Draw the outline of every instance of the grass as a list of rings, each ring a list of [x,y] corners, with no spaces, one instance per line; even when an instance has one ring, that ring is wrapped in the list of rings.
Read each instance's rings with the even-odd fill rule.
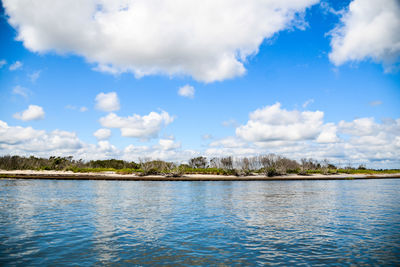
[[[185,174],[202,174],[221,175],[236,175],[237,171],[232,169],[233,170],[228,170],[217,168],[184,168],[184,170],[183,170]]]
[[[381,170],[365,169],[337,169],[338,173],[355,174],[389,174],[400,173],[400,169]]]
[[[71,171],[75,173],[82,173],[95,172],[93,173],[106,172],[111,171],[115,172],[117,170],[113,168],[84,168],[74,167],[70,167],[65,170],[67,171]]]

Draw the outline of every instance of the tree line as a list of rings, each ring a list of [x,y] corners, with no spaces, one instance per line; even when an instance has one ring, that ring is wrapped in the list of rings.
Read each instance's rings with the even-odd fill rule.
[[[289,174],[300,174],[304,175],[313,173],[332,174],[342,171],[326,160],[319,161],[309,158],[304,158],[299,161],[293,160],[286,157],[274,154],[235,158],[231,156],[225,157],[214,157],[209,159],[202,156],[192,158],[186,163],[181,164],[177,163],[159,160],[153,160],[149,158],[140,158],[138,162],[113,159],[84,161],[83,159],[75,160],[72,156],[66,157],[57,157],[41,158],[33,156],[28,157],[13,155],[15,156],[8,155],[0,156],[0,169],[7,170],[58,170],[78,172],[91,172],[114,171],[121,174],[155,175],[176,176],[180,176],[184,174],[204,174],[244,176],[256,174],[263,174],[267,176],[273,176]],[[366,170],[365,165],[361,165],[355,170],[359,171]],[[347,171],[351,169],[356,169],[348,167]]]

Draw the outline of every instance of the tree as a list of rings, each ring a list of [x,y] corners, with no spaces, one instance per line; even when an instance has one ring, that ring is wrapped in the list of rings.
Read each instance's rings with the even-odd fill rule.
[[[228,157],[222,158],[220,160],[223,170],[224,169],[230,170],[233,169],[233,161],[231,156]]]
[[[192,168],[203,168],[203,169],[208,167],[208,162],[206,157],[204,157],[200,156],[200,157],[193,158],[189,160],[189,166]]]

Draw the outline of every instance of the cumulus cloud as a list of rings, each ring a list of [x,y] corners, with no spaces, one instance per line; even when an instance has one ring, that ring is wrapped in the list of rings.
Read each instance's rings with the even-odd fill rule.
[[[7,61],[3,59],[1,60],[0,61],[0,68],[1,68],[8,63],[7,62]]]
[[[15,113],[13,116],[14,118],[25,121],[38,120],[43,119],[45,114],[45,113],[42,107],[35,105],[29,105],[28,109],[21,112]]]
[[[239,126],[236,131],[237,136],[247,141],[258,142],[281,140],[307,140],[316,138],[320,132],[323,121],[324,112],[318,111],[305,111],[301,112],[296,110],[290,111],[281,108],[281,103],[276,103],[276,104],[262,108],[250,113],[249,117],[250,119],[246,125]]]
[[[175,142],[174,139],[160,139],[159,142],[159,144],[163,151],[164,150],[173,150],[181,147],[181,143],[179,142]]]
[[[273,37],[276,33],[288,29],[298,28],[303,29],[305,24],[303,17],[305,9],[319,2],[316,0],[283,1],[279,0],[251,0],[247,1],[231,0],[216,1],[212,0],[199,1],[195,0],[180,1],[172,0],[163,1],[149,0],[130,1],[126,0],[56,1],[37,0],[33,6],[29,0],[4,0],[3,4],[10,23],[18,32],[17,40],[22,41],[25,47],[36,52],[55,51],[59,53],[71,52],[85,57],[88,61],[97,64],[96,69],[113,73],[132,72],[138,77],[160,73],[170,75],[189,75],[200,81],[209,82],[223,80],[245,74],[244,63],[248,56],[256,54],[264,39]]]
[[[399,63],[400,51],[400,2],[397,0],[386,0],[382,1],[370,0],[355,0],[350,3],[347,11],[341,18],[341,22],[331,33],[332,38],[331,43],[332,50],[329,56],[330,60],[337,66],[349,61],[359,61],[367,59],[371,59],[376,62],[383,63],[386,71],[390,71]]]
[[[194,87],[189,85],[186,85],[184,86],[180,88],[179,87],[178,94],[181,96],[189,98],[194,98],[195,91]]]
[[[339,141],[339,139],[337,135],[337,127],[335,124],[331,123],[326,123],[328,124],[323,125],[321,131],[316,140],[316,142],[321,143],[334,143]]]
[[[182,150],[178,148],[174,149],[163,148],[161,145],[147,146],[138,146],[130,145],[123,149],[122,154],[122,159],[130,160],[134,159],[139,160],[144,158],[157,159],[165,160],[173,162],[185,162],[189,159],[193,157],[201,155],[198,151],[190,150]]]
[[[73,156],[77,159],[81,158],[87,160],[94,159],[117,158],[121,157],[121,152],[114,146],[105,141],[100,141],[97,145],[84,143],[77,137],[76,133],[67,131],[57,130],[49,132],[42,130],[37,130],[31,127],[10,126],[5,122],[0,120],[0,155],[17,155],[28,156],[33,155],[41,157],[58,156]]]
[[[74,132],[56,130],[49,132],[42,130],[37,130],[31,127],[10,126],[5,122],[0,120],[0,155],[21,155],[26,156],[33,155],[42,157],[57,156],[72,156],[76,159],[92,160],[95,159],[107,159],[111,158],[122,159],[130,161],[134,160],[137,161],[141,158],[147,158],[158,159],[181,162],[199,154],[198,152],[190,150],[180,150],[180,142],[176,142],[172,139],[160,139],[157,145],[149,146],[139,146],[129,145],[125,148],[119,149],[108,141],[104,140],[100,140],[97,144],[89,144],[80,140]]]
[[[23,96],[21,97],[28,98],[31,93],[32,92],[28,89],[19,85],[17,85],[13,88],[12,92],[13,94]]]
[[[119,110],[120,108],[120,103],[116,92],[111,92],[109,93],[101,93],[97,95],[95,99],[96,103],[96,109],[109,112]]]
[[[220,146],[227,148],[242,148],[247,146],[247,144],[241,140],[237,138],[233,137],[229,137],[221,139],[220,139],[210,143],[209,146],[212,147],[222,147]]]
[[[9,69],[10,71],[14,71],[20,69],[23,65],[23,63],[19,61],[18,61],[14,62],[14,63],[10,65]]]
[[[338,125],[343,133],[355,136],[360,136],[371,135],[376,132],[377,129],[374,120],[375,119],[371,117],[369,118],[361,118],[353,120],[352,122],[340,121]]]
[[[99,129],[92,134],[99,140],[103,140],[108,139],[111,135],[111,131],[110,129],[106,129],[103,128]]]
[[[351,121],[342,121],[336,124],[332,123],[323,124],[320,134],[314,140],[279,140],[264,142],[252,142],[244,140],[237,136],[223,138],[210,143],[207,149],[203,151],[187,150],[181,150],[181,142],[177,142],[172,138],[160,138],[157,144],[150,146],[140,146],[130,145],[120,149],[105,140],[101,140],[96,144],[88,144],[81,141],[75,133],[58,130],[51,131],[37,130],[31,127],[9,126],[6,122],[0,121],[0,154],[34,155],[47,157],[52,155],[59,156],[73,156],[78,159],[96,159],[117,158],[131,161],[141,158],[148,158],[182,162],[192,157],[203,155],[210,157],[231,155],[237,157],[274,153],[298,160],[302,158],[313,158],[319,160],[327,159],[331,162],[343,167],[350,162],[355,166],[366,163],[368,167],[377,168],[398,168],[400,161],[400,119],[386,119],[381,122],[377,122],[372,118],[361,118]],[[331,132],[337,132],[337,137]]]
[[[100,118],[100,122],[103,127],[110,128],[119,128],[122,136],[127,137],[133,137],[145,140],[147,139],[156,137],[158,135],[162,128],[173,122],[174,118],[164,111],[159,112],[161,113],[151,112],[147,115],[142,116],[135,114],[131,116],[125,117],[120,117],[113,113],[111,113],[104,117]]]
[[[55,153],[69,152],[73,152],[82,147],[82,144],[75,133],[57,130],[51,132],[47,132],[43,130],[36,130],[31,127],[9,126],[5,121],[0,121],[0,149],[4,153],[25,155],[32,152],[45,153],[51,151]]]
[[[326,159],[343,167],[350,162],[355,166],[359,164],[365,164],[373,168],[398,168],[400,161],[400,119],[386,119],[381,122],[376,122],[374,118],[358,118],[351,121],[341,121],[337,123],[324,123],[323,118],[323,113],[319,111],[309,111],[285,110],[278,104],[267,106],[250,113],[249,121],[245,124],[236,128],[236,136],[225,137],[210,143],[204,154],[210,157],[231,155],[236,156],[253,156],[261,154],[274,153],[298,160],[302,158],[313,158],[319,160]]]

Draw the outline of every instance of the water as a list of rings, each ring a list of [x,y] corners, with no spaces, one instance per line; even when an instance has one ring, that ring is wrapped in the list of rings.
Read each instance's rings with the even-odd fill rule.
[[[384,180],[338,181],[198,182],[61,181],[41,180],[0,180],[0,266],[42,265],[60,266],[65,265],[217,265],[223,266],[276,264],[285,265],[400,265],[400,179]]]

